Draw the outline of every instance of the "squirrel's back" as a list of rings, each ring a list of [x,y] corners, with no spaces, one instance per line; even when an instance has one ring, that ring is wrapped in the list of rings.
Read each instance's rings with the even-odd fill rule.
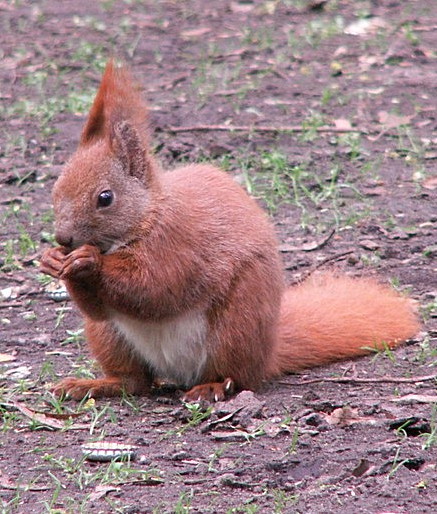
[[[183,216],[184,222],[181,231],[186,227],[186,222],[191,222],[200,239],[205,239],[206,244],[211,244],[210,238],[220,238],[223,245],[234,246],[235,255],[241,255],[244,251],[252,252],[258,248],[279,262],[279,256],[277,250],[277,240],[274,229],[267,215],[260,207],[241,187],[233,178],[221,170],[211,165],[201,164],[197,164],[177,168],[171,171],[165,172],[161,175],[161,183],[164,199],[167,198],[166,208],[171,214]]]

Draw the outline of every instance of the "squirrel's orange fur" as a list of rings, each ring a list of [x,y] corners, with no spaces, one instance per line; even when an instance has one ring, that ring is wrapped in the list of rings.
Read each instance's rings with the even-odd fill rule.
[[[128,72],[109,62],[76,152],[66,166],[53,191],[58,247],[45,251],[41,261],[41,271],[64,280],[72,297],[84,315],[87,340],[105,375],[101,380],[65,379],[54,389],[79,399],[88,394],[95,396],[146,393],[155,378],[170,378],[188,390],[186,399],[220,399],[233,389],[257,388],[263,380],[307,367],[365,354],[369,348],[393,347],[416,333],[419,325],[409,300],[373,281],[326,274],[284,291],[282,271],[273,227],[258,205],[226,174],[210,165],[192,165],[162,174],[148,148],[146,129],[147,110]]]

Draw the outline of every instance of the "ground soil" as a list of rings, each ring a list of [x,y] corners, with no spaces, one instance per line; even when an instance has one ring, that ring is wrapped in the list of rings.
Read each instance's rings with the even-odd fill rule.
[[[178,512],[421,513],[437,511],[437,444],[436,379],[437,348],[436,295],[437,151],[435,96],[437,32],[435,12],[430,1],[203,1],[0,1],[1,45],[0,214],[1,218],[0,293],[0,410],[2,414],[0,486],[1,512]],[[285,378],[207,410],[190,412],[172,390],[161,390],[146,398],[100,401],[80,406],[70,401],[58,405],[49,392],[50,383],[73,373],[100,373],[89,357],[81,332],[81,317],[70,301],[54,302],[38,274],[38,258],[52,240],[51,188],[63,164],[74,149],[106,59],[114,54],[129,62],[151,107],[151,125],[156,153],[164,166],[207,159],[224,166],[270,209],[280,239],[288,281],[294,282],[318,266],[335,267],[354,275],[375,275],[392,282],[418,302],[424,322],[422,335],[392,353],[386,352]],[[91,462],[82,460],[81,445],[96,439],[138,446],[136,459],[126,463]],[[295,182],[274,166],[285,159],[287,168],[306,172]],[[332,180],[336,195],[323,194]],[[271,184],[273,174],[283,182]]]

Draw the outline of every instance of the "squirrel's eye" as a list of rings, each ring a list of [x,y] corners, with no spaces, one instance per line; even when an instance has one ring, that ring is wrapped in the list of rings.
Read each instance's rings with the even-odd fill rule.
[[[112,191],[110,190],[103,190],[98,196],[98,207],[108,207],[112,203],[114,196]]]

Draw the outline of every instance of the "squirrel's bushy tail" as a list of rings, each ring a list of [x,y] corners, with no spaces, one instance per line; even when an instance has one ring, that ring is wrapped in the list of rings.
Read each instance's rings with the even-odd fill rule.
[[[299,285],[286,290],[282,300],[279,333],[279,350],[274,364],[275,374],[289,373],[335,361],[367,354],[371,352],[370,348],[382,349],[387,346],[392,348],[418,333],[420,325],[411,301],[387,286],[382,285],[370,279],[356,279],[345,276],[324,274],[320,276],[314,276]]]

